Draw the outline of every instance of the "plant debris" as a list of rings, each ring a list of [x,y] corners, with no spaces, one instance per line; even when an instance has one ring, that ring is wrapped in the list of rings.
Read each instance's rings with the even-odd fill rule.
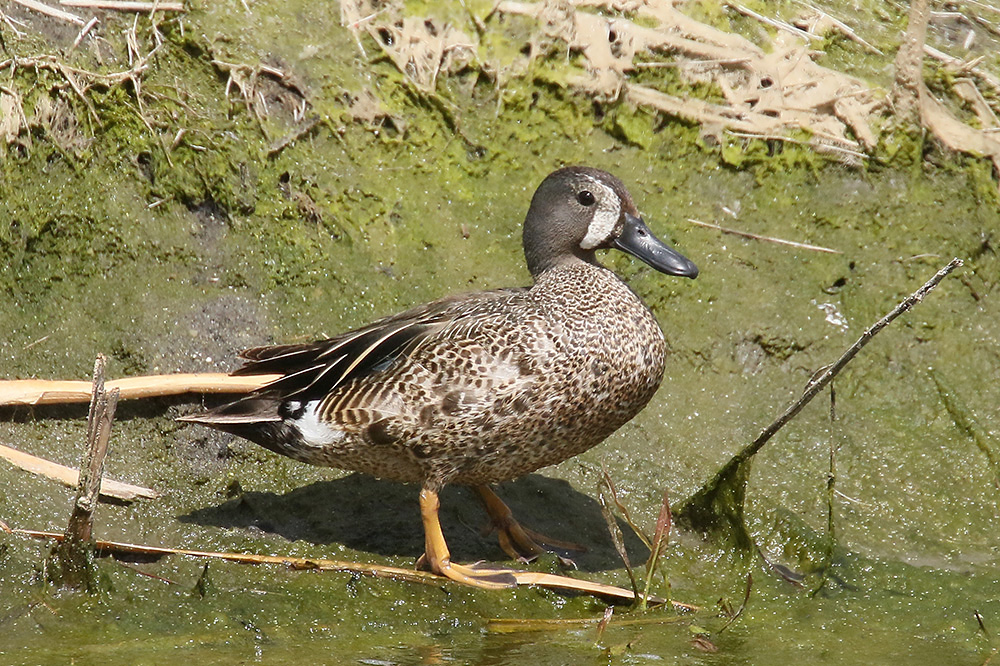
[[[52,580],[62,586],[95,591],[95,581],[92,567],[93,547],[93,523],[113,421],[119,396],[118,389],[105,390],[104,373],[105,357],[99,354],[95,363],[92,396],[88,418],[87,439],[76,496],[65,533],[51,553],[49,573]]]
[[[108,389],[119,389],[122,399],[134,399],[169,396],[191,393],[211,394],[220,393],[244,393],[260,388],[269,382],[278,379],[280,375],[259,375],[251,377],[235,377],[222,373],[179,373],[168,375],[156,375],[125,378],[108,382]],[[92,393],[91,386],[88,382],[68,380],[31,380],[0,380],[0,406],[21,405],[71,404],[91,401]]]
[[[77,486],[79,482],[79,470],[50,461],[0,444],[0,456],[20,469],[52,479],[71,487]],[[128,502],[139,498],[154,499],[161,495],[155,490],[103,477],[100,488],[100,496]]]
[[[496,15],[526,16],[537,20],[539,34],[533,37],[526,57],[501,71],[484,62],[499,78],[529,74],[534,60],[559,51],[582,55],[580,66],[568,58],[560,83],[603,104],[625,100],[637,107],[700,124],[704,136],[722,144],[727,133],[740,137],[794,142],[804,132],[811,146],[849,164],[858,164],[872,154],[894,125],[883,120],[896,111],[886,91],[847,74],[818,64],[812,44],[829,32],[840,33],[869,52],[882,55],[882,51],[859,36],[849,25],[804,2],[801,14],[790,22],[768,17],[735,2],[723,7],[776,29],[764,49],[741,35],[722,31],[685,15],[674,0],[544,0],[537,2],[499,1],[486,18],[473,17],[478,33],[473,36],[435,18],[408,15],[401,1],[349,0],[341,3],[341,23],[351,30],[362,54],[368,56],[360,35],[367,34],[415,87],[424,94],[434,92],[439,73],[459,71],[480,57],[481,37]],[[929,130],[948,149],[990,158],[1000,172],[1000,141],[989,131],[997,126],[988,102],[976,86],[980,83],[996,91],[997,78],[971,64],[931,50],[932,56],[977,77],[955,84],[955,96],[970,103],[982,127],[974,127],[956,116],[928,92],[920,74],[928,12],[911,12],[909,36],[897,59],[897,85],[891,97],[894,105],[917,110],[908,121]],[[671,66],[692,86],[705,85],[720,92],[719,102],[680,96],[636,81],[637,70]]]
[[[676,513],[678,524],[716,537],[726,535],[732,543],[742,550],[751,550],[754,545],[743,516],[746,487],[754,456],[780,429],[792,419],[817,395],[824,389],[870,340],[895,319],[918,303],[948,275],[964,263],[956,257],[886,315],[866,329],[857,340],[833,363],[817,371],[799,398],[794,402],[753,441],[747,445],[719,470],[713,478],[683,504]]]
[[[279,564],[298,570],[337,571],[432,585],[440,585],[448,582],[447,578],[433,573],[399,567],[300,557],[218,552],[144,545],[112,541],[96,540],[93,544],[96,551],[111,554],[127,554],[159,557],[173,555],[218,559],[247,564]],[[503,569],[505,573],[513,575],[518,585],[540,587],[570,593],[587,594],[614,602],[635,602],[636,596],[630,591],[611,585],[546,573]],[[51,539],[61,543],[65,541],[65,535],[60,533],[23,529],[12,529],[0,520],[0,532],[40,539]],[[666,599],[650,597],[648,602],[659,605],[668,603]],[[669,601],[679,609],[693,609],[692,605]]]

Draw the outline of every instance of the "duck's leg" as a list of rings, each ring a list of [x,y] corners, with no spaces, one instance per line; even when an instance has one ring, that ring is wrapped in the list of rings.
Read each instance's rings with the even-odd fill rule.
[[[512,573],[504,569],[481,568],[456,564],[451,562],[450,555],[440,524],[438,512],[440,504],[437,491],[425,486],[420,493],[421,516],[425,534],[425,552],[418,565],[422,564],[434,572],[457,582],[473,586],[490,589],[502,589],[516,586],[517,582]]]
[[[513,559],[524,561],[530,561],[547,552],[552,552],[552,549],[580,552],[587,550],[584,546],[551,538],[524,527],[514,518],[510,509],[488,485],[479,485],[474,487],[484,506],[493,526],[497,531],[501,548]],[[567,564],[573,564],[568,559]]]

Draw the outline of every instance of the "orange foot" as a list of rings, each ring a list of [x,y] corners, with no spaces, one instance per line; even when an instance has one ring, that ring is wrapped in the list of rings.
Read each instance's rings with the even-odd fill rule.
[[[510,509],[495,493],[488,485],[480,485],[475,488],[490,518],[492,526],[497,532],[501,548],[513,559],[524,562],[529,562],[541,555],[555,550],[581,552],[587,551],[584,546],[551,538],[524,527],[514,518]],[[576,568],[571,560],[556,553],[562,564]]]
[[[516,572],[508,569],[488,567],[479,565],[466,566],[451,562],[450,555],[440,524],[438,513],[440,504],[437,491],[425,488],[420,492],[420,507],[425,536],[425,552],[416,565],[460,583],[487,589],[502,589],[517,586]]]

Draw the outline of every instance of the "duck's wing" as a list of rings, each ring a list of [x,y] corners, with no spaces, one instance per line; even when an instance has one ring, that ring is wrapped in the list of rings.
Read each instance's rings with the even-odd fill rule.
[[[447,297],[377,321],[364,327],[318,342],[302,344],[256,347],[241,352],[239,356],[247,362],[232,375],[279,374],[283,376],[256,391],[270,398],[306,400],[325,396],[338,386],[355,378],[382,370],[408,355],[417,345],[463,319],[475,316],[490,302],[507,297],[525,289],[502,289]]]

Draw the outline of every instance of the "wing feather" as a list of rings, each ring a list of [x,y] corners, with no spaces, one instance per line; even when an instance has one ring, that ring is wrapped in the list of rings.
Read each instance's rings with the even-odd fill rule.
[[[325,396],[338,386],[355,378],[383,370],[404,358],[421,343],[446,329],[458,324],[460,329],[466,329],[469,324],[467,320],[476,318],[496,300],[524,289],[503,289],[446,298],[379,320],[367,326],[315,343],[258,347],[246,350],[239,355],[247,362],[233,375],[279,374],[284,375],[260,389],[258,393],[281,399],[292,398],[306,400]]]

